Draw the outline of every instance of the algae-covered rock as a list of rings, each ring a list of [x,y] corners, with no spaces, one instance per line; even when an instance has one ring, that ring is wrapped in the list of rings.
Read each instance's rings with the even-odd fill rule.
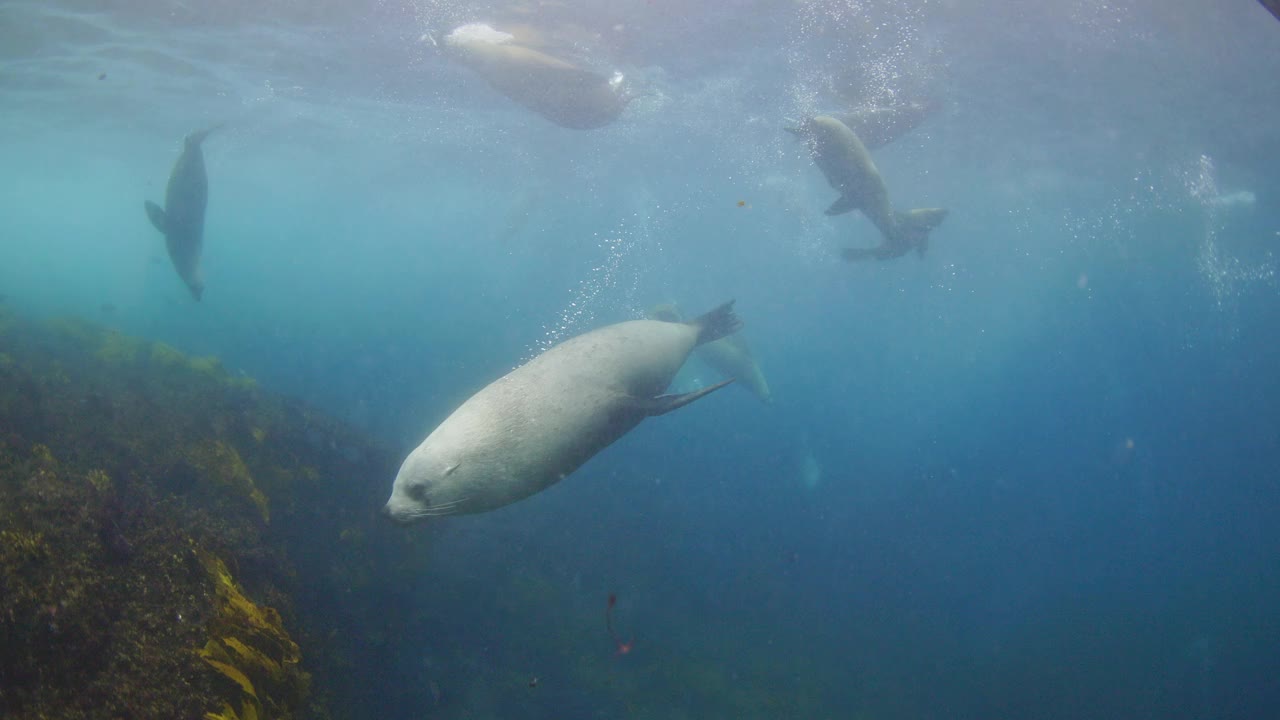
[[[186,454],[193,466],[205,476],[226,487],[233,493],[244,498],[254,506],[261,516],[264,523],[270,521],[270,516],[267,497],[258,488],[240,455],[233,446],[223,441],[204,441],[191,446]]]
[[[352,532],[364,538],[374,518],[360,507],[360,486],[346,481],[363,473],[391,476],[394,455],[300,403],[264,394],[251,379],[230,373],[215,358],[192,359],[170,346],[136,339],[77,320],[27,323],[0,307],[0,716],[8,720],[37,720],[222,718],[226,720],[327,718],[331,693],[311,693],[308,664],[332,680],[359,646],[359,637],[329,633],[349,591],[347,578],[377,573],[371,543],[351,544]],[[300,606],[294,591],[307,586],[310,602]]]

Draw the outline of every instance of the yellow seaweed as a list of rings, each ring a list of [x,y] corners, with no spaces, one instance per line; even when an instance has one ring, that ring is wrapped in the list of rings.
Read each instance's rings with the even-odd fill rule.
[[[235,448],[224,441],[216,440],[195,445],[188,449],[187,458],[196,468],[210,475],[218,482],[231,489],[254,504],[265,523],[269,523],[270,516],[268,499],[257,486],[245,463]]]
[[[230,704],[224,702],[222,712],[218,713],[210,712],[206,712],[204,716],[204,720],[241,720],[240,716],[237,714]]]
[[[94,352],[96,358],[110,365],[131,365],[136,363],[144,343],[113,329],[102,334],[101,342]]]
[[[246,675],[234,666],[208,657],[204,657],[204,661],[223,675],[237,683],[245,694],[256,699],[257,695],[252,683]]]
[[[232,649],[240,665],[256,666],[265,670],[274,681],[284,682],[284,671],[281,665],[261,651],[247,645],[237,638],[231,636],[222,638],[222,642],[228,647]]]
[[[309,675],[299,669],[300,650],[284,628],[279,613],[272,608],[258,605],[246,597],[224,563],[212,553],[198,551],[197,555],[206,571],[215,582],[216,614],[209,622],[209,640],[198,653],[213,669],[236,682],[241,690],[241,708],[236,720],[257,720],[265,708],[273,714],[283,707],[296,707],[308,690]]]
[[[112,486],[112,482],[110,477],[104,470],[98,469],[94,469],[89,472],[86,477],[90,484],[99,492],[106,492],[110,490]]]

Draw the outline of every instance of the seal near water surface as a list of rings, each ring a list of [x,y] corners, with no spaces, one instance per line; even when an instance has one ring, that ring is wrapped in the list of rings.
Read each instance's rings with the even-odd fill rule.
[[[840,191],[840,196],[826,211],[826,215],[837,215],[859,209],[877,228],[883,237],[883,243],[875,248],[848,248],[842,254],[849,261],[868,259],[884,260],[902,256],[914,249],[922,257],[928,246],[928,234],[946,218],[947,209],[925,208],[895,213],[890,202],[887,187],[868,151],[856,134],[837,118],[819,115],[802,123],[797,130],[808,146],[812,158],[833,189]]]
[[[688,323],[637,320],[617,323],[565,340],[482,389],[457,408],[403,461],[382,514],[398,522],[407,523],[429,517],[490,511],[523,499],[554,485],[647,418],[676,410],[728,384],[730,380],[681,395],[662,395],[693,349],[737,331],[741,325],[729,302]]]
[[[560,126],[572,129],[594,129],[610,124],[618,118],[632,98],[623,86],[621,73],[615,73],[610,77],[585,69],[536,49],[519,44],[514,36],[480,23],[473,23],[457,27],[445,37],[445,50],[480,75],[498,92]]]
[[[172,170],[168,181],[163,209],[149,200],[143,204],[151,222],[165,237],[168,254],[175,269],[197,301],[201,299],[204,287],[200,264],[203,242],[204,223],[208,194],[208,183],[201,145],[205,138],[220,126],[216,126],[192,133],[184,139],[184,148]]]

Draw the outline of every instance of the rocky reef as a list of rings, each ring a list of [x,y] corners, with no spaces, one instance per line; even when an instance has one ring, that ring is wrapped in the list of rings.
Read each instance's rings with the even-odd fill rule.
[[[333,690],[362,645],[339,628],[360,619],[343,599],[363,591],[380,572],[378,557],[413,557],[412,548],[378,554],[376,544],[425,542],[421,536],[384,533],[375,520],[368,480],[393,477],[396,459],[385,449],[301,403],[263,393],[251,379],[227,372],[216,359],[188,357],[165,344],[140,340],[77,320],[27,321],[0,306],[0,716],[14,720],[102,718],[243,720],[332,717]]]

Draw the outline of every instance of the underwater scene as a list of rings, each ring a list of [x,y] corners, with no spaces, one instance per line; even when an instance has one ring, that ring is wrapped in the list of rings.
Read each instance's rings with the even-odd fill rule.
[[[1274,0],[971,0],[225,0],[5,0],[0,18],[0,718],[19,720],[797,719],[1255,720],[1280,717],[1280,7]]]

